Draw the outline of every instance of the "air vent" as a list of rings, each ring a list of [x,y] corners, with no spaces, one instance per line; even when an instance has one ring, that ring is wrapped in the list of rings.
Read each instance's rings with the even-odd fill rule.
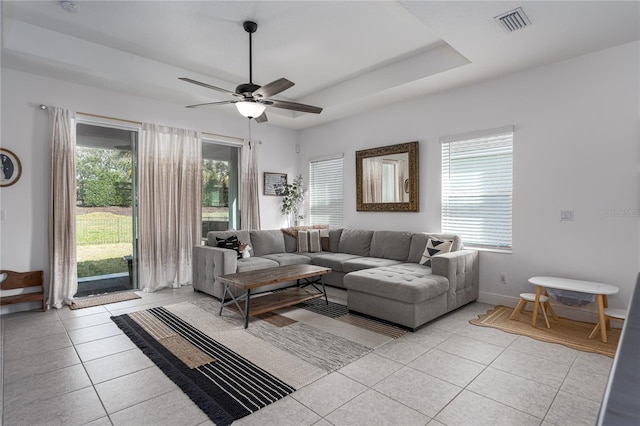
[[[505,31],[509,32],[513,32],[521,29],[531,24],[531,22],[524,12],[522,8],[520,7],[495,17],[494,18]]]

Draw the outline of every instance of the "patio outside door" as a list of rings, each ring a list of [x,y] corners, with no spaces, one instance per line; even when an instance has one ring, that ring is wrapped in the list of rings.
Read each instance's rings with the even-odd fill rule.
[[[137,130],[109,127],[105,125],[78,123],[76,129],[76,170],[77,190],[76,209],[78,280],[78,291],[76,297],[130,290],[138,288],[137,277],[137,175],[136,164]]]

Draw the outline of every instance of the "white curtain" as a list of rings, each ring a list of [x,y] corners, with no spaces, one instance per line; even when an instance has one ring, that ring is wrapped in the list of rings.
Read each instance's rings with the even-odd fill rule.
[[[383,201],[382,187],[383,175],[383,157],[372,157],[363,159],[363,203],[379,203]]]
[[[195,131],[173,128],[151,124],[143,124],[139,146],[139,272],[140,288],[147,293],[163,288],[175,288],[190,283],[192,278],[192,247],[198,244],[201,224],[201,176],[202,160],[200,139]]]
[[[242,184],[241,193],[241,229],[246,230],[260,230],[260,224],[259,188],[258,171],[258,143],[250,140],[244,143],[242,154]]]
[[[75,112],[57,107],[53,107],[49,109],[50,127],[51,161],[49,228],[49,277],[48,304],[53,307],[60,308],[65,304],[71,304],[77,289],[76,227],[75,217],[76,187],[75,146],[76,142],[75,121]]]

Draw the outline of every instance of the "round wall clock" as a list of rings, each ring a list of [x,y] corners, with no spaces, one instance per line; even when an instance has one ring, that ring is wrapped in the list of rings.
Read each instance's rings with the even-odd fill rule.
[[[20,161],[16,155],[11,151],[0,147],[0,162],[1,166],[0,181],[0,187],[6,187],[12,185],[17,182],[21,175],[22,169]]]

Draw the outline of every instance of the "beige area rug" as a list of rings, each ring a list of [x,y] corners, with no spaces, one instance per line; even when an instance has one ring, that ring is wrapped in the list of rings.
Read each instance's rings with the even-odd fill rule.
[[[224,308],[222,317],[218,315],[220,302],[207,298],[194,300],[112,317],[112,319],[137,346],[206,413],[216,425],[227,425],[280,399],[300,388],[364,356],[373,350],[405,334],[406,330],[371,319],[350,314],[346,306],[338,303],[314,300],[252,318],[246,330],[242,316],[233,310]]]
[[[620,336],[621,330],[617,329],[607,330],[607,343],[602,342],[599,334],[593,339],[588,338],[594,327],[594,323],[581,322],[559,317],[558,322],[549,316],[549,320],[551,328],[547,328],[540,314],[535,328],[531,326],[532,311],[520,312],[515,320],[509,320],[514,308],[500,305],[490,310],[486,314],[480,315],[478,319],[470,320],[470,323],[479,326],[496,328],[509,333],[527,336],[542,341],[559,344],[581,351],[602,354],[610,357],[614,357]]]
[[[123,292],[79,298],[74,300],[70,307],[73,310],[114,303],[142,298],[134,292],[130,291],[131,292]]]

